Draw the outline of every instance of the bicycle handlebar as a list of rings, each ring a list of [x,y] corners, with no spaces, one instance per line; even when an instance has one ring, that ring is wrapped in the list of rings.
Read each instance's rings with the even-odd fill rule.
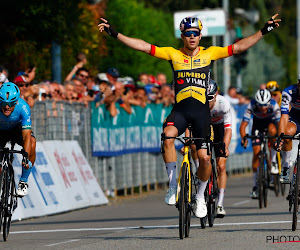
[[[24,158],[28,159],[28,154],[24,149],[23,147],[21,150],[17,150],[11,149],[4,147],[6,148],[0,149],[0,152],[8,153],[12,153],[21,154]]]
[[[281,133],[279,137],[278,136],[278,140],[283,139],[289,139],[296,140],[300,140],[300,135],[284,135],[284,133]]]
[[[225,143],[223,142],[212,142],[209,135],[207,138],[203,138],[185,137],[169,137],[165,136],[165,135],[164,131],[161,135],[161,153],[164,154],[165,152],[163,142],[167,139],[176,139],[180,141],[183,145],[187,146],[191,146],[193,142],[193,141],[198,140],[204,140],[206,141],[208,145],[207,146],[207,155],[210,155],[211,153],[210,145],[217,145],[222,144],[222,150],[224,154],[224,157],[226,157],[225,154]],[[187,141],[184,141],[185,140]]]
[[[260,138],[269,139],[277,138],[276,136],[272,136],[264,134],[254,135],[245,134],[247,135],[243,138],[246,139],[246,138],[253,139],[262,139]]]

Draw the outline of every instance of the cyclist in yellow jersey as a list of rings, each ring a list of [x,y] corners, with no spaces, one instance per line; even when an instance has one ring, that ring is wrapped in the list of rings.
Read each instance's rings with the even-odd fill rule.
[[[275,19],[279,14],[275,14],[270,20],[266,22],[263,28],[254,34],[241,40],[234,44],[226,47],[218,47],[214,46],[207,48],[199,46],[202,35],[201,33],[202,25],[201,21],[194,17],[188,17],[183,19],[180,24],[181,38],[184,43],[184,47],[178,50],[171,47],[159,47],[150,44],[143,40],[129,37],[115,31],[108,21],[101,17],[102,23],[98,24],[98,28],[100,32],[106,31],[111,36],[119,40],[130,48],[147,53],[155,57],[169,61],[173,71],[173,82],[175,93],[175,104],[171,113],[164,122],[164,132],[167,137],[174,137],[183,133],[187,127],[188,123],[192,123],[194,137],[199,137],[206,138],[210,131],[210,112],[206,92],[210,77],[210,66],[216,60],[228,57],[234,54],[240,53],[255,45],[263,36],[279,26],[280,19]],[[210,157],[207,153],[205,141],[197,141],[196,145],[199,161],[198,176],[200,183],[196,202],[195,215],[200,218],[205,217],[207,213],[207,209],[204,197],[204,193],[207,182],[211,172]],[[165,153],[163,156],[169,178],[169,189],[164,201],[169,205],[175,205],[176,183],[176,153],[174,145],[174,140],[169,139],[164,142]]]
[[[271,93],[271,97],[278,103],[279,107],[281,106],[282,95],[280,90],[279,88],[279,84],[275,81],[269,81],[266,86],[266,87],[269,91]]]

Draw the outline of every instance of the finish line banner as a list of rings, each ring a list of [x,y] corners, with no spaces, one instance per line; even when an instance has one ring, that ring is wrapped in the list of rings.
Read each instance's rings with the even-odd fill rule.
[[[95,103],[91,103],[92,109],[91,121],[92,131],[92,152],[93,156],[107,157],[111,156],[115,156],[127,153],[146,152],[160,152],[160,138],[162,131],[162,125],[164,120],[170,113],[172,109],[172,106],[165,107],[161,104],[149,104],[144,108],[137,106],[132,106],[132,113],[128,114],[123,108],[116,104],[118,114],[114,117],[111,117],[110,113],[106,109],[105,105],[102,105],[96,108]]]

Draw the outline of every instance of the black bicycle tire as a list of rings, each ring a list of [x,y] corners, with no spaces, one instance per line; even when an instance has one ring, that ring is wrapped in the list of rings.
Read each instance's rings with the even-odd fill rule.
[[[263,183],[263,190],[264,196],[263,194],[264,200],[264,207],[267,207],[268,203],[268,189],[270,177],[269,170],[269,164],[267,158],[267,157],[265,154],[264,160],[266,164],[266,168],[264,168],[263,175],[264,178],[262,179],[264,180]]]
[[[264,163],[264,159],[262,153],[260,156],[259,172],[258,183],[258,198],[259,206],[260,210],[262,208],[263,200],[263,179],[261,178],[263,178],[262,174],[263,176]]]
[[[190,204],[188,200],[189,194],[188,196],[189,190],[189,184],[190,186],[189,180],[189,176],[187,168],[186,170],[186,176],[185,181],[186,179],[185,188],[185,193],[184,191],[185,197],[185,236],[186,238],[189,237],[190,230],[191,214],[191,202]]]
[[[300,172],[300,161],[298,156],[297,163],[297,171],[295,180],[294,193],[293,200],[294,198],[293,205],[294,203],[293,212],[292,229],[292,231],[295,231],[297,227],[298,210],[299,206],[299,190]]]
[[[7,179],[11,180],[10,181],[7,185],[8,189],[6,190],[7,206],[7,210],[5,216],[4,214],[4,218],[3,235],[4,241],[6,241],[9,235],[11,223],[12,214],[14,199],[15,186],[14,175],[12,166],[9,166],[8,171],[9,175]]]
[[[286,187],[285,184],[281,183],[280,182],[280,187],[282,196],[286,195],[285,194]]]
[[[212,162],[212,173],[210,179],[212,176],[212,182],[211,193],[209,199],[208,213],[208,217],[209,227],[213,227],[215,216],[216,218],[216,196],[215,198],[217,191],[218,193],[217,186],[217,181],[216,174],[214,166],[214,162]]]
[[[278,197],[280,192],[279,187],[280,187],[279,174],[273,174],[273,178],[274,188],[275,196]]]
[[[185,163],[184,162],[181,170],[180,189],[178,204],[179,214],[179,235],[180,239],[182,239],[184,238],[185,230],[185,214],[186,216],[185,208],[186,210],[185,201],[185,190],[186,174],[187,164]]]
[[[0,174],[0,209],[2,206],[3,208],[2,203],[4,199],[3,198],[3,194],[5,190],[3,192],[3,185],[1,185],[5,182],[3,181],[5,174],[4,176],[5,171],[3,169]],[[2,223],[2,219],[4,215],[4,208],[0,210],[0,231],[1,233]]]

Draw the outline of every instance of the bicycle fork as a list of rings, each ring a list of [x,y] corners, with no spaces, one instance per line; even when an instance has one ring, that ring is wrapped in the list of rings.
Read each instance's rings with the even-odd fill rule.
[[[181,167],[178,179],[177,187],[176,202],[176,203],[178,202],[178,198],[180,191],[180,183],[182,172],[184,162],[185,163],[187,163],[187,167],[188,171],[187,171],[189,183],[188,188],[189,186],[188,197],[188,202],[191,203],[191,169],[189,160],[188,156],[189,150],[189,146],[184,146],[184,156]]]

